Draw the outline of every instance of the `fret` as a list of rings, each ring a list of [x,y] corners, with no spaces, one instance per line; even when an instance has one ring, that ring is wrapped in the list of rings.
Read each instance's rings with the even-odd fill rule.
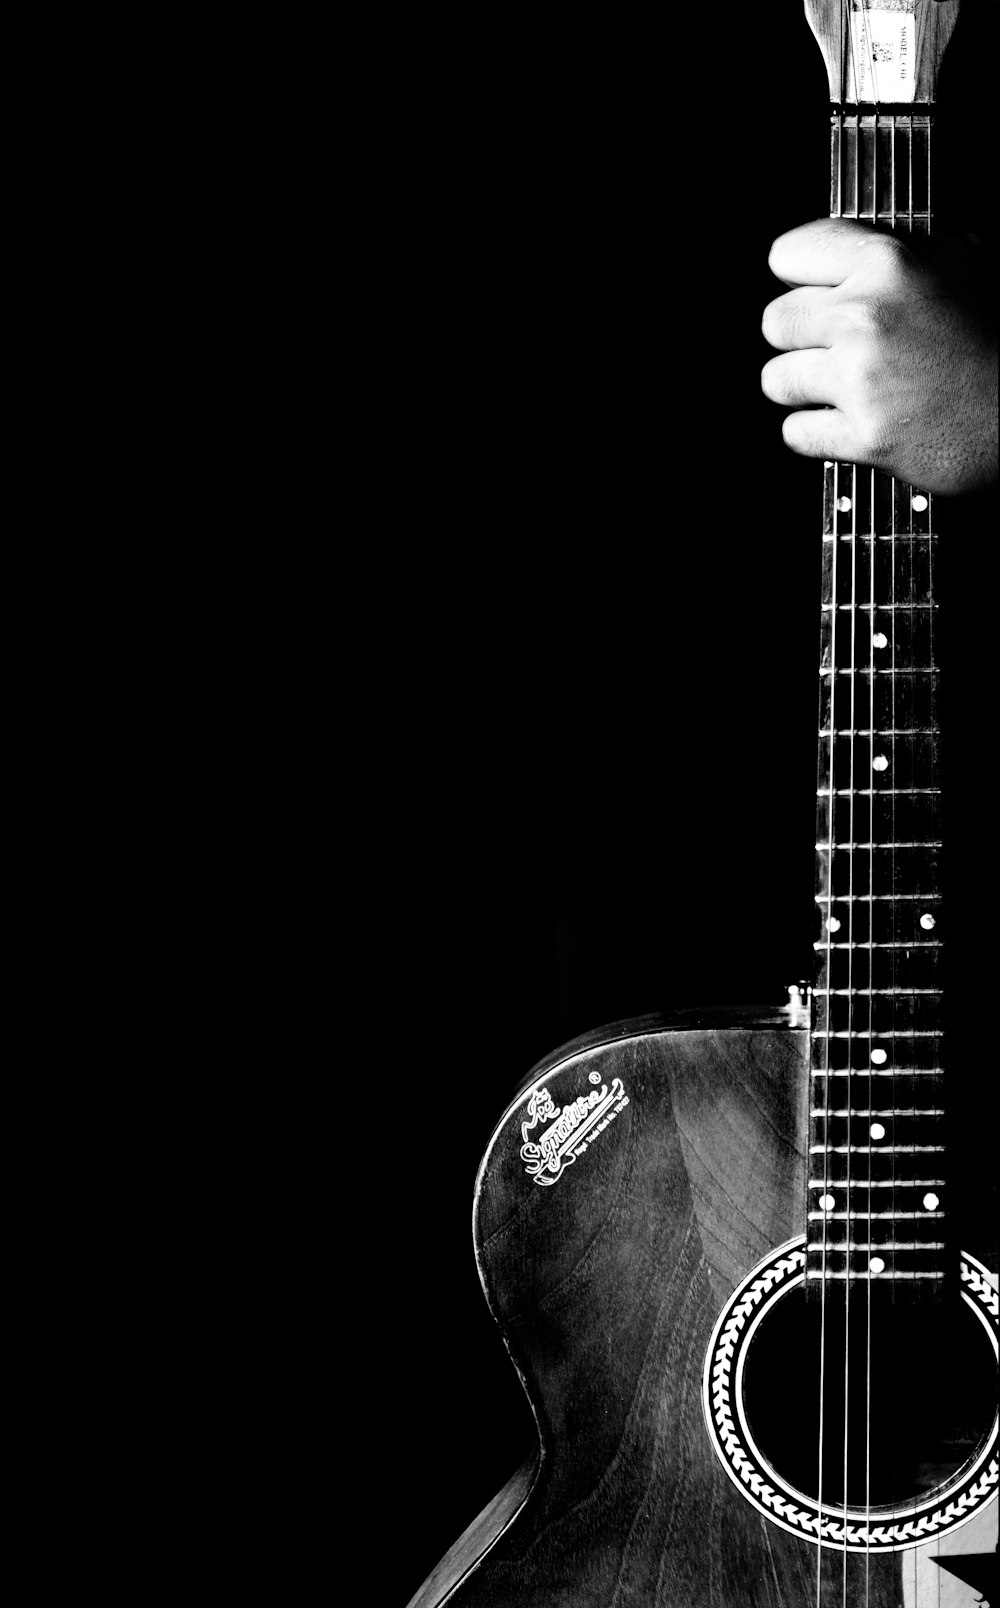
[[[880,677],[897,677],[898,672],[889,670],[881,671],[876,668],[874,672],[867,666],[837,666],[831,671],[831,667],[827,665],[820,668],[820,675],[854,676],[866,680],[870,687],[873,675],[877,684]],[[913,677],[924,676],[936,676],[939,672],[939,667],[935,664],[916,667],[906,667],[906,674]]]
[[[817,788],[817,796],[829,796],[831,792],[835,795],[845,797],[893,796],[908,795],[939,795],[941,790],[934,786],[901,788],[862,788],[840,787],[832,788],[828,787]]]
[[[873,737],[877,740],[901,737],[930,736],[939,736],[938,727],[880,730],[869,727],[852,728],[844,728],[820,730],[819,735],[821,739],[864,737]],[[887,847],[933,846],[927,844],[897,843],[877,845]],[[859,844],[858,847],[871,847],[871,844]],[[941,846],[939,841],[935,846]]]
[[[830,1118],[877,1118],[890,1117],[940,1117],[945,1114],[942,1108],[919,1109],[911,1108],[849,1108],[830,1110],[820,1107],[811,1109],[811,1117]]]
[[[815,1031],[810,1035],[815,1039],[824,1041],[846,1039],[869,1039],[874,1037],[878,1038],[880,1042],[884,1039],[888,1040],[896,1036],[887,1032],[874,1034],[870,1031],[839,1030],[834,1032],[822,1031]],[[923,1037],[941,1038],[941,1033],[936,1030],[923,1030],[903,1029],[899,1034],[908,1040]]]
[[[827,893],[814,895],[815,900],[823,904],[829,903],[832,897],[833,903],[842,904],[865,902],[890,902],[905,901],[936,902],[942,896],[936,892],[917,892],[866,893],[850,894],[835,893],[831,895]]]
[[[873,1157],[846,1149],[832,1149],[824,1155],[824,1160],[811,1163],[812,1170],[824,1172],[824,1191],[834,1195],[836,1209],[873,1209],[873,1204],[880,1209],[932,1210],[924,1205],[922,1191],[910,1191],[905,1201],[898,1201],[899,1189],[894,1196],[891,1189],[894,1169],[921,1166],[928,1171],[948,1171],[944,1147],[929,1151],[919,1146],[902,1149],[896,1154]],[[890,1185],[889,1193],[874,1202],[868,1192],[869,1185]],[[822,1208],[822,1200],[813,1200],[810,1205]],[[831,1210],[824,1215],[834,1215]]]
[[[823,1220],[828,1222],[865,1220],[882,1221],[908,1221],[920,1219],[943,1219],[946,1214],[942,1212],[918,1211],[903,1212],[889,1211],[853,1211],[835,1212],[808,1212],[809,1220]]]
[[[936,843],[817,843],[817,851],[829,851],[833,849],[834,854],[854,854],[855,849],[874,849],[879,852],[883,849],[941,849],[941,839],[937,839]]]
[[[806,1276],[811,1279],[867,1280],[870,1275],[865,1271],[852,1272],[808,1269]],[[941,1271],[932,1271],[922,1272],[912,1271],[895,1271],[888,1275],[889,1281],[894,1282],[899,1279],[914,1280],[922,1279],[935,1280],[943,1280],[947,1275]]]
[[[820,1144],[809,1146],[809,1154],[854,1155],[883,1155],[901,1153],[911,1154],[920,1153],[944,1153],[946,1146],[921,1144],[894,1146],[862,1146],[840,1145],[828,1146]]]
[[[940,1241],[914,1242],[890,1240],[882,1241],[848,1241],[843,1244],[826,1244],[825,1249],[828,1254],[846,1254],[859,1251],[886,1250],[909,1251],[928,1251],[946,1249],[946,1242]]]
[[[940,1179],[902,1179],[894,1178],[885,1180],[867,1180],[862,1184],[852,1185],[852,1189],[857,1188],[879,1189],[890,1188],[896,1190],[907,1188],[945,1187],[946,1180]],[[826,1179],[810,1179],[808,1188],[824,1189],[829,1186]],[[922,1215],[940,1217],[944,1213],[928,1211]],[[810,1214],[817,1217],[827,1216],[824,1212]]]
[[[851,951],[857,950],[862,952],[870,950],[908,950],[912,947],[910,943],[890,942],[880,942],[854,943],[844,942],[830,943],[826,940],[819,940],[814,943],[813,948],[818,950]],[[917,947],[928,950],[942,948],[940,940],[926,940]]]
[[[917,1068],[912,1067],[900,1068],[822,1068],[812,1068],[810,1075],[817,1078],[834,1077],[874,1077],[897,1078],[901,1076],[914,1077],[943,1076],[943,1069],[937,1067]]]
[[[852,744],[848,741],[834,745],[833,774],[829,775],[830,743],[820,746],[817,782],[817,797],[824,793],[867,800],[874,796],[941,795],[937,784],[937,743],[931,739],[914,740],[913,746],[896,739],[892,744],[874,745],[866,738]],[[883,776],[900,785],[880,785],[877,779]],[[855,778],[865,785],[852,785]],[[875,765],[874,760],[885,761]],[[867,785],[873,779],[876,785]]]
[[[933,996],[940,997],[941,989],[895,987],[889,988],[873,988],[857,986],[837,989],[814,987],[813,994],[822,997],[847,997],[916,996]]]

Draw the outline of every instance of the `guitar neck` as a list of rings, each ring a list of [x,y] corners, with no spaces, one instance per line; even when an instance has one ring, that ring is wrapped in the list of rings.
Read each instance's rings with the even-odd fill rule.
[[[934,516],[931,496],[881,473],[847,462],[825,466],[816,858],[819,924],[811,1045],[807,1284],[812,1294],[846,1290],[855,1281],[891,1283],[893,1300],[934,1298],[946,1277],[948,1192],[941,1010],[940,794]],[[932,228],[931,148],[933,116],[930,106],[835,107],[831,123],[831,212],[922,236]]]

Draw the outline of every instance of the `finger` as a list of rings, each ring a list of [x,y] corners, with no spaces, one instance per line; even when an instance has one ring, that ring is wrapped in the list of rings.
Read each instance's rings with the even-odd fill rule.
[[[833,286],[843,283],[887,237],[875,230],[873,226],[848,219],[821,219],[798,227],[775,239],[769,255],[769,265],[775,276],[790,286]]]
[[[796,407],[813,404],[833,404],[836,400],[834,389],[835,377],[829,353],[823,347],[779,355],[771,360],[762,369],[761,385],[765,395],[771,400],[781,405]]]
[[[765,310],[762,321],[762,333],[769,344],[782,352],[811,347],[826,347],[833,344],[833,308],[828,287],[807,286],[792,290],[771,302]]]
[[[846,462],[865,461],[859,449],[857,439],[846,416],[834,408],[790,412],[783,422],[782,433],[786,445],[797,454],[813,458]]]

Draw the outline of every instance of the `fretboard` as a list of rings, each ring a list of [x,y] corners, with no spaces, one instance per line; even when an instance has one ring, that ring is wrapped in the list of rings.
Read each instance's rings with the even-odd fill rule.
[[[946,1277],[948,1189],[944,1125],[941,1007],[940,781],[934,579],[936,538],[930,495],[867,468],[833,462],[825,467],[816,846],[818,931],[811,1045],[807,1285],[813,1295],[878,1283],[891,1286],[893,1299],[934,1296]],[[832,212],[926,234],[931,228],[930,147],[932,119],[928,108],[835,111],[832,122]]]

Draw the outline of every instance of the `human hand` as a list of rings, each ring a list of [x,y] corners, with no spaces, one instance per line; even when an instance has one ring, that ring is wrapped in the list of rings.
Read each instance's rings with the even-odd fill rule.
[[[977,247],[959,241],[930,239],[915,247],[855,220],[829,219],[806,224],[777,238],[768,259],[774,274],[791,288],[766,307],[762,327],[766,340],[780,351],[762,370],[762,389],[771,400],[794,409],[782,424],[785,443],[801,455],[871,464],[928,491],[953,495],[982,489],[997,482],[997,360],[995,311]]]

